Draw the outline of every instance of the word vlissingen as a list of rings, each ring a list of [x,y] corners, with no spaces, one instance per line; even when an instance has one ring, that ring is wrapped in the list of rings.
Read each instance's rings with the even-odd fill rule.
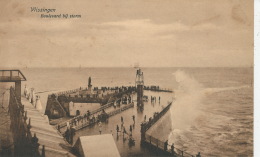
[[[39,17],[44,18],[81,18],[81,15],[76,15],[72,14],[68,15],[70,14],[51,14],[50,13],[55,12],[56,12],[56,9],[51,9],[41,8],[35,7],[31,7],[31,12],[41,12],[48,13],[50,14],[40,14],[42,15]]]
[[[31,7],[31,12],[42,12],[46,13],[44,12],[49,13],[56,12],[56,9],[51,9],[41,8],[35,7]],[[54,14],[55,15],[49,14],[41,14],[41,18],[61,18],[61,14],[56,14],[58,15]]]
[[[57,10],[55,9],[48,9],[35,7],[31,7],[31,12],[47,12],[45,13],[54,12]]]

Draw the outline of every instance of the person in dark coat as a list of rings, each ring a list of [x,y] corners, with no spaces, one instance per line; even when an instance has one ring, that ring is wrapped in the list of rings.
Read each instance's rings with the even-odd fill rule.
[[[171,148],[171,153],[174,154],[174,143],[172,143]]]
[[[117,131],[117,136],[119,131],[119,126],[117,125],[116,129]]]
[[[199,153],[195,156],[197,157],[201,157],[200,152],[197,152]]]
[[[135,115],[132,116],[133,120],[133,121],[135,125]]]
[[[164,150],[167,151],[168,141],[167,139],[166,142],[164,144]]]
[[[132,135],[132,125],[130,125],[130,132]]]

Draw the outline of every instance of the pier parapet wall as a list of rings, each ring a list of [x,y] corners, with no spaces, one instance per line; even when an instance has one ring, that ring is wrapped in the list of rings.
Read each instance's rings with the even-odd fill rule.
[[[70,116],[69,104],[70,102],[77,103],[98,103],[102,106],[112,103],[117,100],[121,98],[123,95],[127,94],[131,94],[136,91],[136,88],[131,86],[127,87],[128,86],[123,86],[121,87],[105,87],[97,88],[99,87],[94,87],[93,91],[89,91],[85,89],[81,88],[54,93],[48,96],[48,98],[45,113],[50,119],[60,118],[63,117]],[[85,113],[88,111],[82,111],[80,113]]]
[[[184,150],[177,148],[172,144],[171,146],[168,142],[169,141],[161,141],[161,140],[156,138],[151,135],[147,134],[147,131],[165,115],[169,110],[172,104],[172,102],[168,104],[161,112],[157,113],[154,114],[154,117],[150,118],[150,120],[141,124],[141,142],[143,146],[149,146],[148,148],[152,150],[155,150],[158,154],[162,154],[167,156],[182,157],[194,157],[197,155],[193,155],[184,151]],[[200,157],[200,155],[198,156]]]
[[[155,85],[151,86],[144,86],[144,90],[147,90],[159,92],[166,92],[173,93],[173,90],[171,89],[166,88],[162,88],[158,86],[153,86]]]
[[[142,123],[141,126],[141,141],[144,142],[145,140],[145,134],[147,130],[161,118],[169,109],[172,104],[172,102],[171,102],[159,113],[155,114],[153,118],[152,118],[147,122]]]

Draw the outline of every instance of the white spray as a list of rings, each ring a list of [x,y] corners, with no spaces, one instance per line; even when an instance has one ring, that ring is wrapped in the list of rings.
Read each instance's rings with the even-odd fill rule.
[[[186,132],[184,131],[189,131],[190,127],[196,123],[197,123],[196,119],[201,119],[201,117],[201,116],[207,119],[207,115],[208,114],[203,111],[202,111],[204,104],[202,104],[203,100],[207,94],[208,94],[225,91],[230,92],[244,88],[250,88],[247,86],[230,87],[220,88],[203,88],[203,86],[195,79],[183,71],[182,70],[178,70],[172,75],[175,77],[176,81],[178,84],[178,88],[175,92],[175,97],[176,99],[170,109],[172,125],[172,131],[168,138],[169,139],[169,143],[175,143],[178,141],[180,141],[179,138],[184,138],[186,137],[181,135]],[[186,140],[181,140],[184,141],[188,141]],[[199,121],[202,122],[201,120]]]
[[[175,76],[176,81],[178,84],[178,88],[175,92],[175,97],[176,99],[172,106],[170,110],[171,114],[172,122],[172,132],[169,136],[169,143],[170,143],[174,142],[178,135],[181,131],[186,130],[190,127],[196,118],[200,113],[199,107],[203,98],[204,95],[202,91],[202,85],[200,84],[193,78],[184,72],[184,71],[179,70],[172,74]]]

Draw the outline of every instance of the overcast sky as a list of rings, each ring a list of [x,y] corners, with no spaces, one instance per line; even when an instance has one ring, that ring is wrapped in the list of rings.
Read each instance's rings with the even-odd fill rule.
[[[0,0],[0,67],[80,67],[128,67],[133,65],[138,62],[141,67],[216,67],[253,66],[253,0],[134,0],[125,1],[121,0],[55,0]],[[55,8],[56,12],[50,14],[81,14],[81,19],[40,19],[40,13],[31,12],[31,7],[46,8]]]

